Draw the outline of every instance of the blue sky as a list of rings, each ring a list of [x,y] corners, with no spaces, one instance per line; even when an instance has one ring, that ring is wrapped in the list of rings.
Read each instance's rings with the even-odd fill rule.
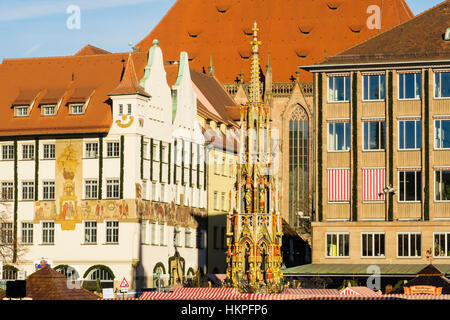
[[[124,52],[129,50],[128,42],[136,43],[145,37],[161,19],[175,2],[177,0],[0,0],[0,61],[4,58],[14,58],[71,55],[75,53],[86,44],[90,44],[112,52]],[[406,0],[414,14],[419,14],[444,0]],[[74,12],[66,12],[70,5],[76,5],[81,9],[80,24],[80,29],[68,29],[67,22]]]

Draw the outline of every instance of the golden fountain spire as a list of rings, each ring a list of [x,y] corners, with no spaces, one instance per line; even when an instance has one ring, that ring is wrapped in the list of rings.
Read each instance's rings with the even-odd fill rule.
[[[258,33],[259,29],[255,20],[253,30],[253,39],[250,43],[252,46],[252,52],[251,75],[250,93],[249,102],[252,103],[257,103],[261,102],[261,94],[260,87],[261,89],[260,78],[260,73],[259,50],[259,46],[261,45],[261,41],[258,40]]]

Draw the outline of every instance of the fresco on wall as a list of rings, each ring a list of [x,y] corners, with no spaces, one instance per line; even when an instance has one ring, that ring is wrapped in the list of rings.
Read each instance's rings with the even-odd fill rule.
[[[205,209],[194,208],[176,205],[174,202],[166,203],[155,202],[146,200],[136,199],[136,204],[138,215],[141,219],[148,220],[152,223],[166,223],[169,225],[177,225],[181,227],[203,228],[206,221],[207,215]]]

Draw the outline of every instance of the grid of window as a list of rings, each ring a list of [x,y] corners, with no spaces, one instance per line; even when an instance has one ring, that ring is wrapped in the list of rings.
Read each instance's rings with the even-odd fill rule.
[[[329,257],[348,257],[349,255],[349,234],[347,233],[327,233],[326,236],[326,256]]]
[[[450,233],[435,233],[434,236],[434,256],[437,257],[450,257]]]
[[[350,149],[351,134],[350,133],[350,122],[334,122],[328,124],[328,151],[349,151]]]
[[[85,221],[84,227],[85,239],[85,243],[89,244],[93,244],[97,243],[97,222],[95,221]]]
[[[106,224],[106,243],[118,243],[119,241],[119,222],[117,221],[107,221]]]
[[[399,233],[398,236],[398,256],[401,257],[420,257],[421,255],[421,234],[419,233]]]
[[[365,150],[385,150],[385,121],[368,121],[363,123],[363,137],[364,141],[363,148]]]
[[[78,114],[83,114],[83,104],[72,104],[71,106],[70,104],[71,114],[77,115]]]
[[[14,200],[14,193],[13,182],[2,182],[1,185],[1,199],[4,200]]]
[[[180,247],[181,245],[181,233],[178,226],[177,225],[174,229],[174,246],[176,247]]]
[[[107,145],[107,157],[119,157],[120,149],[120,143],[118,142],[108,142]]]
[[[414,201],[421,201],[422,190],[421,183],[422,176],[421,175],[421,171],[399,171],[399,184],[400,184],[399,188],[400,192],[399,197],[399,201],[403,202]]]
[[[385,100],[385,74],[371,74],[369,75],[363,75],[363,99],[366,101],[381,100]]]
[[[43,158],[46,159],[55,159],[55,144],[44,144],[43,147]]]
[[[450,201],[450,170],[436,170],[435,173],[435,200],[440,201]]]
[[[450,120],[446,120],[440,119],[439,120],[435,120],[435,148],[438,149],[445,149],[450,148]]]
[[[55,109],[56,111],[55,105],[45,105],[43,106],[42,107],[42,114],[46,116],[51,115],[55,115]]]
[[[421,99],[421,73],[400,73],[398,78],[399,80],[399,99]]]
[[[22,182],[22,199],[25,200],[34,200],[34,182]]]
[[[119,180],[117,179],[109,179],[107,180],[106,181],[106,197],[109,199],[119,198]]]
[[[30,160],[34,159],[34,145],[23,145],[22,148],[22,159],[25,160]]]
[[[16,106],[15,109],[16,113],[14,114],[18,117],[21,117],[28,116],[28,106]]]
[[[348,102],[350,99],[350,76],[329,76],[328,81],[328,102]]]
[[[399,150],[417,149],[421,149],[421,136],[422,132],[421,127],[421,120],[399,120]]]
[[[14,158],[14,145],[3,145],[2,148],[2,159],[5,160],[13,160]]]
[[[196,248],[199,249],[203,249],[204,247],[204,233],[202,231],[198,230],[197,229],[196,236]]]
[[[363,233],[362,236],[362,256],[365,257],[384,257],[385,255],[385,234],[383,233]]]
[[[55,185],[54,181],[44,181],[43,184],[43,200],[54,200],[55,198]]]
[[[42,243],[45,244],[54,244],[54,222],[42,222]]]
[[[128,109],[127,112],[128,110],[128,115],[131,115],[132,111],[132,106],[133,105],[129,104],[127,105]]]
[[[96,158],[98,154],[98,143],[86,143],[85,146],[85,157],[88,158]]]
[[[222,211],[226,211],[225,204],[225,193],[222,193],[221,196],[221,209]]]
[[[123,104],[119,104],[119,115],[123,115]]]
[[[156,183],[152,182],[152,191],[151,200],[155,201],[157,200],[156,197]]]
[[[97,180],[86,180],[85,183],[85,198],[88,199],[97,199],[98,197],[98,184]]]
[[[436,72],[435,75],[435,98],[449,98],[450,96],[450,72]]]
[[[5,244],[12,244],[13,242],[13,223],[9,222],[2,222],[0,226],[0,243]]]
[[[32,244],[33,242],[33,223],[23,222],[22,223],[22,243],[27,244]]]

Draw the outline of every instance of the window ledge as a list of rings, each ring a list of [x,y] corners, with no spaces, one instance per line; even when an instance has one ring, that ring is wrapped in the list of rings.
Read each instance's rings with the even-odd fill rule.
[[[361,256],[361,259],[386,259],[386,256]]]
[[[386,150],[384,149],[373,149],[375,150],[367,149],[368,150],[364,149],[361,151],[366,152],[386,152]]]
[[[84,245],[91,246],[99,244],[97,243],[82,243],[79,245]]]
[[[38,245],[45,246],[52,246],[56,244],[54,243],[41,243]]]
[[[328,259],[350,259],[350,258],[349,256],[335,257],[326,256],[325,258]]]
[[[348,101],[327,101],[327,104],[346,104],[350,103],[350,100],[346,100]]]
[[[101,245],[119,245],[119,242],[106,242]]]

